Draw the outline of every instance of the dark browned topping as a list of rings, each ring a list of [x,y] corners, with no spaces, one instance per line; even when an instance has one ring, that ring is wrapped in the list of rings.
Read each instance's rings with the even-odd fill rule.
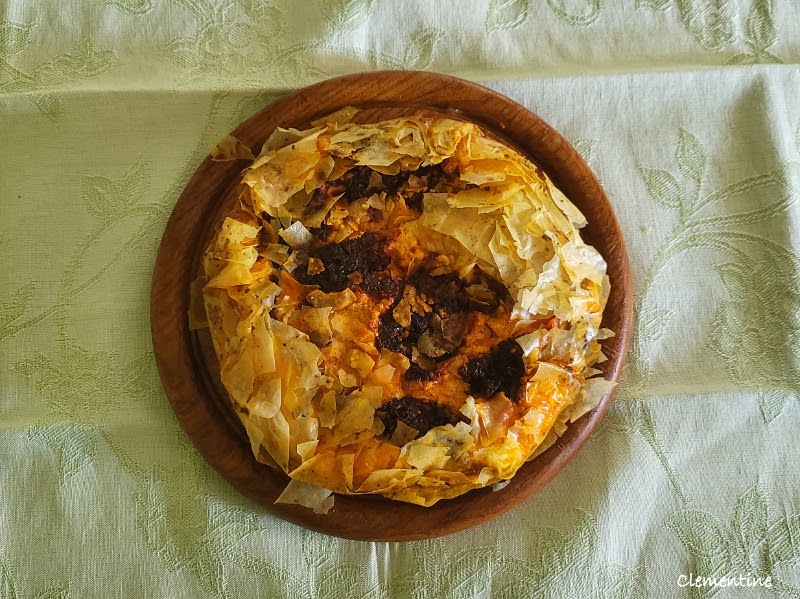
[[[338,179],[330,182],[332,188],[337,190],[341,188],[347,201],[352,202],[367,197],[370,179],[373,171],[369,166],[354,166]]]
[[[330,234],[333,230],[333,228],[328,222],[323,222],[320,227],[313,227],[309,229],[309,232],[316,238],[324,242],[326,242]]]
[[[431,189],[435,188],[441,178],[447,178],[447,176],[443,169],[442,163],[421,167],[414,172],[416,176],[427,179],[427,186]]]
[[[300,282],[307,285],[318,285],[322,291],[327,293],[343,291],[351,282],[348,277],[354,273],[360,273],[363,277],[371,273],[383,270],[391,261],[385,250],[386,241],[384,237],[375,233],[368,232],[358,237],[349,239],[340,243],[324,245],[309,251],[309,257],[318,259],[325,266],[323,271],[312,275],[308,273],[308,264],[303,264],[296,268],[292,274]]]
[[[521,384],[521,380],[525,373],[522,350],[518,343],[513,339],[507,339],[499,344],[488,353],[470,360],[459,370],[459,374],[469,387],[469,391],[472,395],[489,399],[502,390],[511,401],[516,401]]]
[[[471,321],[469,314],[474,311],[493,312],[507,292],[501,284],[476,267],[465,282],[454,273],[431,276],[425,267],[419,267],[405,282],[395,281],[398,286],[394,302],[381,317],[376,339],[376,346],[404,355],[412,362],[403,377],[410,381],[430,380],[435,377],[438,363],[451,357],[462,343]],[[412,311],[407,324],[400,324],[395,319],[394,311],[410,291],[410,295],[428,307],[422,312]],[[404,286],[405,290],[401,297],[400,290]],[[390,297],[388,292],[380,297]]]
[[[423,369],[417,362],[411,362],[408,369],[404,374],[404,379],[410,381],[425,381],[433,379],[435,376],[435,372]]]
[[[462,342],[466,329],[468,318],[469,299],[463,289],[464,285],[456,275],[431,276],[421,268],[404,282],[430,309],[423,314],[411,312],[408,327],[400,325],[395,319],[393,313],[401,299],[399,292],[393,305],[381,316],[376,343],[377,347],[403,354],[412,362],[404,376],[406,380],[419,381],[433,378],[437,362],[451,356]]]
[[[416,343],[423,334],[429,330],[430,326],[430,319],[415,313],[410,316],[410,322],[408,338],[412,343]]]
[[[364,275],[359,286],[368,296],[378,299],[383,299],[396,296],[402,288],[402,281],[393,278],[389,275],[384,273],[371,272]]]
[[[320,204],[324,198],[343,193],[348,203],[367,197],[379,189],[370,187],[370,181],[374,172],[369,166],[355,166],[347,171],[338,179],[324,183],[312,199],[312,203]],[[401,171],[395,175],[380,174],[385,193],[392,195],[399,193],[404,194],[404,190],[411,175],[421,178],[424,182],[423,191],[432,191],[442,179],[447,179],[447,175],[440,164],[421,167],[414,171]],[[407,205],[417,211],[422,212],[422,191],[416,191],[407,200]]]
[[[449,424],[456,424],[461,421],[470,422],[463,414],[453,411],[449,408],[436,402],[427,401],[409,396],[397,399],[393,399],[378,408],[375,413],[382,421],[384,425],[384,435],[390,437],[397,427],[398,421],[402,421],[408,426],[418,431],[416,438],[421,437],[434,427]]]
[[[388,194],[396,194],[401,187],[405,186],[411,173],[410,171],[401,171],[395,175],[382,175],[382,181]]]
[[[405,355],[410,354],[410,349],[406,347],[404,343],[407,333],[405,329],[394,320],[390,310],[380,316],[380,324],[376,340],[376,347],[380,349],[384,348],[390,351]]]
[[[406,205],[417,212],[422,213],[423,211],[423,198],[424,194],[421,192],[416,192],[406,200]]]
[[[442,316],[469,310],[469,298],[464,292],[464,281],[455,273],[433,276],[422,269],[418,269],[409,279],[408,283],[416,288],[417,292],[430,300],[434,309]]]

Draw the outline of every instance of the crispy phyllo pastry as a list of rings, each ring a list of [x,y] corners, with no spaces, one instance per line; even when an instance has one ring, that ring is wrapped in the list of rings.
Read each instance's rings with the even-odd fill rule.
[[[472,123],[445,118],[406,118],[356,125],[352,110],[323,121],[310,130],[276,129],[243,175],[239,205],[223,217],[203,258],[202,299],[224,386],[250,440],[255,459],[285,472],[291,480],[278,502],[297,503],[325,513],[333,504],[333,494],[374,494],[426,506],[480,487],[503,484],[527,461],[548,447],[574,420],[593,408],[612,386],[591,365],[604,360],[599,341],[613,334],[599,325],[610,289],[604,259],[578,235],[586,219],[540,168]],[[218,156],[247,157],[237,140],[226,139]]]

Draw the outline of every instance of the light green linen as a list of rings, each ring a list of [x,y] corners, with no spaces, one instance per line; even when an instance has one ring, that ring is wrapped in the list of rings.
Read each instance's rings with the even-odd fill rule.
[[[800,597],[800,77],[800,4],[786,0],[495,0],[476,2],[360,0],[291,1],[223,0],[5,0],[0,11],[0,598],[111,597]],[[634,346],[615,405],[583,451],[544,491],[487,525],[442,539],[404,544],[364,543],[326,537],[278,520],[238,495],[200,458],[174,420],[152,359],[148,318],[149,284],[158,241],[177,195],[212,143],[244,118],[284,92],[336,74],[376,68],[429,69],[479,80],[534,110],[575,143],[601,178],[624,229],[635,279],[637,322]],[[679,575],[771,576],[772,588],[679,588]]]

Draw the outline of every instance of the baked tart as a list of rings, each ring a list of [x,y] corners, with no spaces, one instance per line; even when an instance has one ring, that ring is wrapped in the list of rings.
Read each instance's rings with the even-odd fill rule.
[[[202,262],[202,299],[223,382],[234,410],[246,430],[256,459],[286,473],[291,480],[277,502],[298,503],[325,513],[333,504],[333,493],[378,495],[426,506],[486,485],[502,486],[527,461],[548,447],[569,423],[593,408],[613,385],[591,366],[604,359],[599,341],[614,334],[600,326],[610,287],[604,259],[578,235],[586,219],[539,167],[473,123],[447,118],[402,118],[367,124],[351,122],[355,110],[345,110],[302,130],[277,128],[243,174],[239,204],[220,221]],[[228,139],[214,150],[222,158],[250,154],[236,139]]]

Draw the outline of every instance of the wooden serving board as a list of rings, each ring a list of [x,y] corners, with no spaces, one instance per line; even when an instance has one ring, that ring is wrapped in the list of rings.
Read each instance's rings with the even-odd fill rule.
[[[597,408],[574,423],[553,447],[522,467],[506,487],[498,491],[480,489],[426,508],[373,496],[336,496],[334,507],[327,515],[317,515],[305,507],[273,504],[289,478],[254,460],[245,432],[235,416],[219,380],[218,367],[207,332],[188,330],[189,286],[198,274],[201,256],[221,216],[236,199],[241,172],[247,161],[217,162],[204,159],[178,199],[163,236],[156,262],[151,293],[151,320],[153,344],[161,379],[177,418],[204,458],[235,488],[277,516],[305,527],[345,538],[388,541],[416,540],[444,535],[475,526],[509,510],[543,487],[572,459],[600,421],[613,394],[609,393]],[[620,228],[608,199],[589,167],[566,140],[537,116],[511,100],[479,85],[435,73],[387,71],[351,75],[322,82],[295,92],[269,106],[240,125],[232,134],[256,153],[276,126],[303,128],[316,119],[349,105],[362,108],[356,119],[365,123],[410,114],[440,113],[477,123],[488,133],[502,139],[538,164],[585,215],[589,223],[582,231],[583,240],[597,248],[607,261],[612,290],[602,325],[617,333],[603,344],[609,360],[600,365],[608,379],[618,380],[629,343],[632,317],[631,284],[629,266]]]

